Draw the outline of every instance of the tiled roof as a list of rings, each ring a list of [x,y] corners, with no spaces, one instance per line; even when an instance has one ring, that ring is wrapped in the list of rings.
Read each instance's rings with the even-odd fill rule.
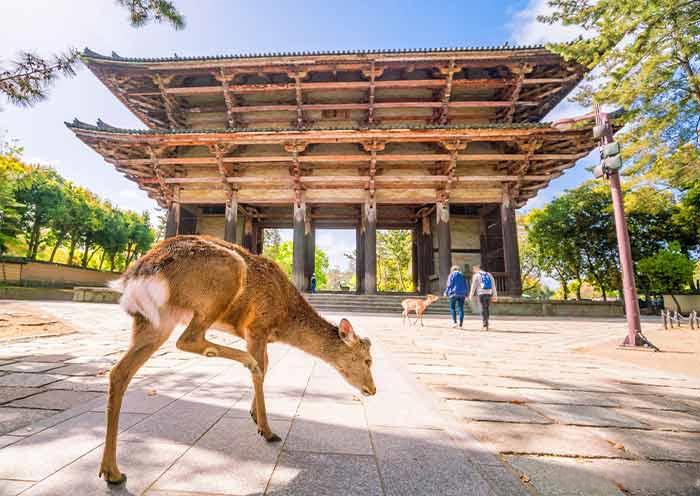
[[[149,135],[172,134],[212,134],[229,133],[274,132],[319,131],[376,130],[406,129],[413,130],[454,129],[521,129],[550,128],[552,123],[546,122],[524,123],[493,123],[471,124],[435,125],[413,125],[358,127],[324,127],[302,128],[234,128],[186,129],[128,129],[111,126],[98,119],[96,125],[89,124],[74,118],[73,122],[65,122],[66,127],[73,129],[107,132],[118,134],[136,134]]]
[[[185,62],[213,61],[260,58],[318,56],[379,55],[414,54],[430,54],[446,52],[463,52],[512,51],[541,50],[547,48],[543,45],[512,45],[506,44],[495,46],[450,47],[434,48],[369,49],[359,50],[307,51],[254,53],[244,54],[228,54],[208,56],[180,57],[176,55],[172,57],[145,58],[141,57],[134,58],[122,57],[114,52],[109,56],[95,52],[86,47],[82,55],[86,59],[133,63]]]

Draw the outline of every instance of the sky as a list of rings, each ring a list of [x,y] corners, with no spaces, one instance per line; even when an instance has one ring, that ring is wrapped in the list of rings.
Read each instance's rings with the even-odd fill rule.
[[[177,31],[166,25],[151,24],[138,30],[130,26],[125,11],[112,0],[1,0],[0,8],[0,66],[10,60],[21,50],[44,55],[86,47],[103,54],[114,52],[127,57],[198,56],[222,54],[314,50],[414,48],[515,44],[534,44],[571,39],[580,33],[568,27],[539,25],[536,16],[547,11],[546,0],[379,1],[299,1],[173,0],[188,22],[184,30]],[[156,211],[155,203],[73,135],[63,124],[76,118],[92,124],[99,118],[114,126],[132,128],[145,127],[87,69],[81,68],[75,78],[60,80],[50,91],[49,98],[30,108],[18,108],[0,99],[0,139],[14,139],[23,147],[25,161],[53,166],[64,176],[123,208]],[[525,205],[524,210],[542,206],[564,190],[576,186],[591,176],[584,167],[594,162],[588,156]],[[329,253],[332,265],[345,266],[343,254],[354,241],[354,233],[326,232],[317,243]],[[544,120],[553,120],[587,112],[574,104],[562,101]]]

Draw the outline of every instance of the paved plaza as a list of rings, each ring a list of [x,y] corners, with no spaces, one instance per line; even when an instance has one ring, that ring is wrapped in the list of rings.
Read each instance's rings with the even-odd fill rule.
[[[270,347],[271,368],[264,385],[272,428],[284,441],[269,445],[258,436],[249,415],[251,381],[247,370],[236,363],[179,352],[172,339],[141,369],[126,395],[120,423],[119,463],[128,478],[125,486],[109,487],[97,477],[104,433],[104,405],[108,370],[128,346],[130,321],[116,305],[40,302],[31,303],[76,328],[75,334],[4,343],[0,352],[0,495],[79,495],[106,494],[175,496],[264,494],[271,495],[700,495],[700,378],[629,365],[572,350],[622,337],[625,321],[498,317],[488,333],[480,332],[477,320],[467,319],[465,330],[450,329],[447,319],[425,318],[425,328],[402,327],[399,317],[350,315],[356,330],[373,339],[374,372],[379,394],[366,399],[347,386],[333,369],[296,350],[278,344]],[[241,347],[236,339],[217,334],[215,339]]]

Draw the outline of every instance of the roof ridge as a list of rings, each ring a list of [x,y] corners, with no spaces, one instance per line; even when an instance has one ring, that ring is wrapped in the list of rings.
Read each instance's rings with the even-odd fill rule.
[[[417,130],[446,129],[514,129],[543,128],[551,127],[552,123],[548,122],[518,123],[494,123],[472,124],[451,124],[443,125],[437,124],[415,125],[401,125],[397,126],[389,125],[365,126],[324,127],[290,128],[218,128],[196,129],[187,128],[181,129],[145,129],[121,128],[110,125],[98,118],[95,125],[83,122],[76,118],[71,122],[64,122],[69,129],[77,129],[125,134],[141,134],[145,135],[166,134],[202,134],[271,132],[316,131],[329,131],[382,130],[402,129]]]
[[[462,46],[454,47],[412,48],[368,49],[315,50],[307,51],[270,52],[227,54],[204,56],[189,56],[181,57],[176,54],[172,57],[123,57],[112,51],[110,56],[101,54],[86,47],[82,54],[85,59],[108,60],[119,62],[141,63],[146,62],[186,62],[237,59],[308,56],[359,55],[404,54],[415,53],[420,54],[450,52],[514,51],[548,49],[545,45],[540,44],[522,45],[511,45],[508,41],[500,45]]]

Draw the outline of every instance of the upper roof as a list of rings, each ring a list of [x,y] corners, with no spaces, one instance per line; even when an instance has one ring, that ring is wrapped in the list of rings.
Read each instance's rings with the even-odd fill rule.
[[[85,49],[82,60],[112,92],[150,128],[163,129],[334,127],[416,126],[438,124],[501,124],[537,122],[581,80],[586,69],[539,45],[517,46],[496,46],[414,49],[299,52],[158,58],[129,58],[114,54],[107,56]]]

